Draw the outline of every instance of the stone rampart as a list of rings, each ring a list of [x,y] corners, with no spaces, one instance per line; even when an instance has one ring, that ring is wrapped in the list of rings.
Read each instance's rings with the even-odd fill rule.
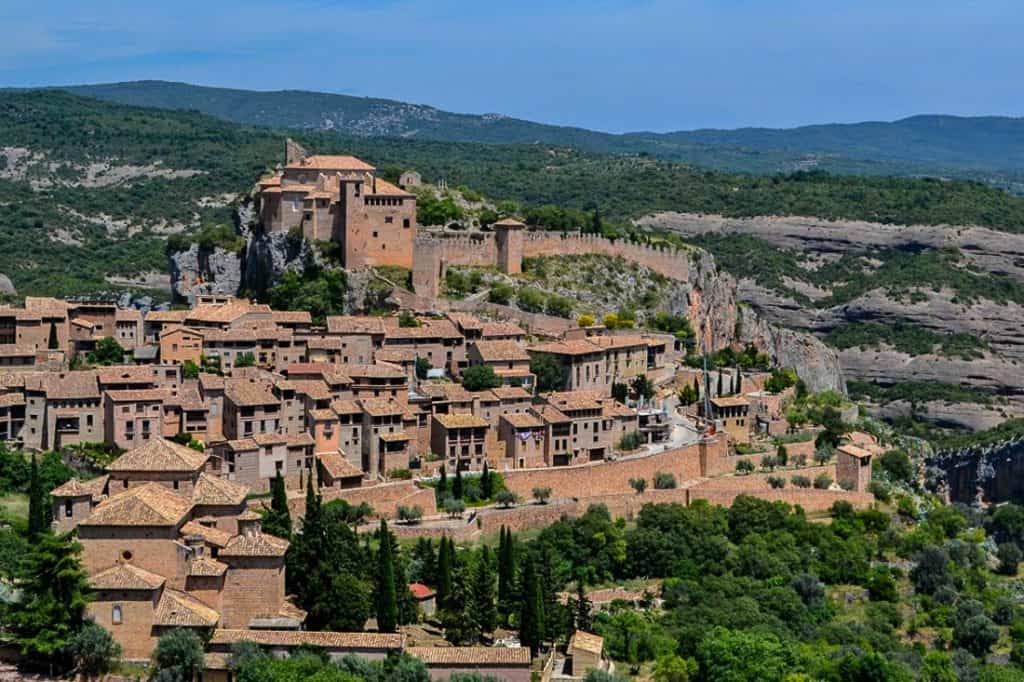
[[[437,514],[435,494],[433,488],[421,487],[413,481],[400,481],[347,489],[328,488],[322,489],[322,502],[326,503],[336,499],[342,499],[352,505],[357,505],[364,502],[372,507],[376,515],[389,519],[397,517],[398,506],[421,506],[425,517]],[[305,494],[295,494],[289,497],[289,510],[293,519],[300,519],[305,513]]]

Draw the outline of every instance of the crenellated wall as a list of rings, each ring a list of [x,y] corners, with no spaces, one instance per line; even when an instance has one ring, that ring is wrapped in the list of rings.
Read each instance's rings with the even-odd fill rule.
[[[666,248],[662,249],[620,241],[613,241],[598,235],[536,231],[523,233],[522,258],[546,255],[580,255],[597,253],[630,260],[673,279],[687,281],[690,275],[689,251]],[[447,265],[464,266],[494,267],[499,265],[498,246],[494,234],[486,234],[476,237],[439,238],[428,236],[417,236],[414,247],[414,289],[418,294],[436,297],[440,291],[440,283]],[[508,270],[513,272],[522,269],[518,268],[509,263]]]

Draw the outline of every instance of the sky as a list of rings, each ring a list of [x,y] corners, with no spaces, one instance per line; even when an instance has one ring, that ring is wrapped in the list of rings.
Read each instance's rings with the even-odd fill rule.
[[[921,113],[1024,116],[1024,5],[1018,0],[513,0],[508,2],[439,0],[203,0],[130,0],[1,0],[0,24],[6,27],[0,47],[0,86],[38,86],[154,79],[258,90],[300,89],[396,99],[467,113],[495,112],[530,120],[616,132],[755,126],[784,127],[816,123],[890,120]]]

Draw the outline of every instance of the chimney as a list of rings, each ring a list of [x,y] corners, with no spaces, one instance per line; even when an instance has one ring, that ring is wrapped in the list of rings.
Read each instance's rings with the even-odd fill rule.
[[[261,532],[261,516],[252,510],[248,510],[237,517],[238,534],[247,537],[257,537]]]
[[[203,536],[198,534],[192,534],[194,535],[189,535],[184,538],[184,543],[188,549],[193,559],[194,558],[199,558],[205,555],[205,540]]]

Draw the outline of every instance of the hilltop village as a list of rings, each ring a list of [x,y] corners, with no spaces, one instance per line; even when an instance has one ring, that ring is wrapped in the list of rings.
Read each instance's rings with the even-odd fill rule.
[[[551,327],[540,316],[506,317],[435,308],[441,274],[448,264],[478,262],[516,273],[526,252],[553,246],[511,218],[495,224],[493,241],[460,252],[460,245],[417,234],[415,195],[374,175],[374,168],[353,157],[313,156],[291,144],[284,168],[259,183],[261,223],[270,232],[300,229],[306,239],[338,242],[346,269],[388,264],[411,269],[415,291],[391,314],[330,316],[317,325],[308,311],[280,310],[232,295],[197,294],[187,308],[143,311],[110,304],[27,297],[23,305],[0,308],[0,440],[30,452],[99,448],[116,455],[92,477],[75,478],[50,492],[54,530],[76,530],[93,595],[88,616],[112,632],[129,660],[148,661],[161,634],[176,627],[199,631],[208,647],[206,679],[228,678],[231,645],[248,640],[284,653],[304,646],[377,658],[402,649],[423,660],[436,677],[471,669],[522,682],[530,678],[531,650],[521,647],[426,647],[403,632],[313,632],[303,627],[307,616],[286,591],[285,557],[290,542],[262,530],[272,494],[283,491],[292,519],[300,519],[312,494],[370,508],[399,537],[468,540],[504,530],[538,528],[603,504],[614,517],[630,518],[651,502],[730,504],[739,495],[789,502],[813,513],[845,500],[855,507],[869,506],[872,458],[881,450],[867,433],[843,433],[830,457],[815,458],[814,436],[821,431],[786,419],[799,391],[798,380],[767,360],[758,368],[705,370],[685,364],[686,346],[673,333],[609,329],[597,323]],[[504,497],[465,502],[437,492],[447,482],[485,476],[500,475]],[[576,678],[588,667],[607,667],[600,637],[580,630],[565,655],[576,660]],[[668,255],[638,251],[635,255],[665,269],[677,267]],[[796,432],[784,458],[762,444]],[[409,588],[426,606],[435,586],[414,585]],[[574,244],[573,249],[612,249],[596,240]]]

